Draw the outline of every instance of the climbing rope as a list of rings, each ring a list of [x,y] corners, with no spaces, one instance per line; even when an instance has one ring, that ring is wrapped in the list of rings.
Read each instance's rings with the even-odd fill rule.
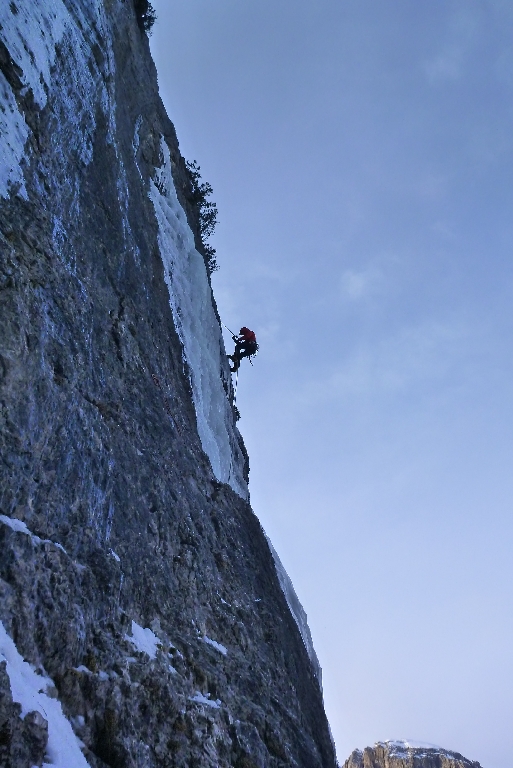
[[[239,371],[237,368],[236,374],[233,400],[232,404],[235,415],[235,419],[237,422],[240,418],[240,413],[236,405],[236,399],[238,383],[238,375]]]
[[[234,395],[233,402],[235,405],[236,401],[237,389],[238,385],[238,381],[239,369],[237,369],[236,374],[234,389]]]

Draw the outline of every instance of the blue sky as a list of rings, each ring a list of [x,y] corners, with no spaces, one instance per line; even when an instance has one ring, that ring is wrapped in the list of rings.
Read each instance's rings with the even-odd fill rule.
[[[513,297],[513,5],[470,0],[330,0],[245,3],[240,0],[153,1],[159,17],[151,39],[162,95],[186,158],[198,160],[204,178],[213,185],[220,221],[214,240],[221,269],[214,276],[214,291],[224,322],[235,330],[243,324],[255,329],[261,348],[254,366],[242,365],[239,386],[240,427],[250,452],[252,505],[286,565],[307,614],[324,675],[325,703],[341,762],[354,749],[384,738],[413,738],[456,749],[487,768],[507,768],[513,745],[513,557],[513,425],[512,365]]]

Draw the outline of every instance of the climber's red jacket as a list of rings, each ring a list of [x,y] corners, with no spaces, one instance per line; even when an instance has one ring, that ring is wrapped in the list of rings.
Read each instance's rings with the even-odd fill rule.
[[[243,339],[244,341],[249,342],[256,342],[256,336],[254,332],[246,327],[244,327],[240,329],[240,334],[241,340]]]

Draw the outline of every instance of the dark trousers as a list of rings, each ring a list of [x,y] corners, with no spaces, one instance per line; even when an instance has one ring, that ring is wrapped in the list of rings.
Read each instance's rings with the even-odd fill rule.
[[[248,357],[256,353],[256,343],[252,341],[246,342],[240,342],[235,345],[234,357],[238,358],[239,360],[245,357]]]

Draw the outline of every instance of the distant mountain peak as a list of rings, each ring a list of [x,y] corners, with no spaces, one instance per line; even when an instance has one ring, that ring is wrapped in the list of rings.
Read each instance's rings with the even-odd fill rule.
[[[480,763],[465,758],[460,753],[444,749],[432,744],[410,740],[387,740],[376,742],[373,747],[367,747],[363,750],[356,749],[345,762],[343,768],[481,768]]]

